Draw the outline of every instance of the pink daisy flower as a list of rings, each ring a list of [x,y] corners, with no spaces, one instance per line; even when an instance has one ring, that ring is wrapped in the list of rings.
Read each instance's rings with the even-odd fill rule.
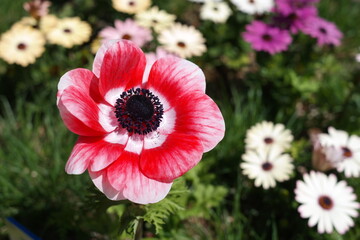
[[[243,33],[244,40],[250,43],[253,49],[259,51],[265,51],[271,53],[269,54],[274,54],[283,51],[287,49],[292,40],[292,39],[288,31],[279,29],[280,28],[270,26],[260,21],[253,21],[252,23],[246,26],[246,32]]]
[[[152,67],[146,82],[142,82],[146,61],[144,53],[130,41],[110,41],[101,46],[95,57],[92,71],[80,68],[72,70],[62,76],[58,85],[57,103],[62,119],[69,130],[79,135],[66,166],[66,172],[70,174],[80,174],[87,170],[94,183],[109,199],[116,200],[126,199],[139,204],[153,203],[162,200],[170,190],[172,182],[193,167],[200,161],[202,154],[214,148],[223,137],[225,125],[221,112],[213,100],[205,94],[205,77],[200,68],[187,60],[174,57],[167,57],[157,60]]]
[[[300,31],[304,29],[306,27],[307,21],[311,18],[317,17],[317,9],[312,6],[308,6],[310,7],[298,8],[294,8],[290,11],[286,10],[288,9],[277,8],[275,12],[279,15],[275,16],[275,23],[285,29],[287,29],[292,33],[297,33],[300,29]]]
[[[338,29],[334,23],[325,20],[319,17],[315,17],[308,20],[306,25],[303,29],[303,32],[317,39],[317,43],[320,47],[327,44],[331,44],[337,46],[341,44],[341,40],[343,36],[342,32],[338,30]]]
[[[108,40],[117,40],[122,39],[129,40],[133,42],[138,46],[141,47],[145,45],[145,44],[153,39],[151,32],[149,29],[139,26],[136,22],[131,19],[126,19],[125,21],[115,20],[115,24],[114,22],[115,27],[107,27],[102,30],[101,30],[99,34],[102,39],[103,37],[103,42],[107,41]]]
[[[316,3],[320,0],[276,0],[276,9],[281,11],[282,14],[287,15],[294,11],[294,10],[299,9],[306,7],[311,7],[315,4],[313,3]]]

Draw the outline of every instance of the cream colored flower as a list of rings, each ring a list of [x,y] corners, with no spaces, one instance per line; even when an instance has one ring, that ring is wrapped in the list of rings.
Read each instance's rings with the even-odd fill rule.
[[[55,28],[59,20],[55,15],[53,15],[49,14],[51,15],[46,15],[40,18],[39,27],[42,32],[46,34],[47,33],[51,31],[51,30]]]
[[[176,18],[176,16],[172,14],[170,14],[163,10],[159,10],[158,6],[154,6],[146,11],[141,12],[137,14],[136,13],[135,19],[137,23],[141,26],[145,27],[152,28],[157,32],[161,32],[160,31],[169,27],[173,24]]]
[[[0,43],[0,57],[10,64],[18,64],[24,67],[30,64],[35,62],[36,58],[41,56],[45,50],[45,39],[42,33],[38,30],[34,29],[30,27],[16,27],[18,28],[13,28],[6,32],[1,36]]]
[[[69,48],[73,47],[75,45],[79,45],[88,41],[90,37],[91,33],[91,29],[90,25],[86,22],[82,21],[77,17],[59,19],[57,24],[54,29],[50,31],[47,35],[47,37],[50,43],[60,45]]]
[[[19,21],[13,24],[12,28],[18,28],[27,27],[36,28],[40,30],[42,32],[46,34],[47,33],[51,30],[57,25],[58,19],[55,15],[46,15],[44,16],[43,16],[38,20],[32,17],[24,17]]]
[[[160,32],[158,39],[164,49],[170,52],[178,55],[183,58],[188,58],[194,56],[201,56],[206,50],[205,40],[201,32],[196,29],[192,26],[183,25],[179,23],[175,23],[173,26]]]
[[[201,7],[200,14],[200,18],[204,20],[208,20],[212,21],[216,23],[222,23],[226,22],[231,13],[231,10],[227,3],[223,2],[217,2],[213,0],[209,0],[205,2],[205,4]]]
[[[114,8],[115,9],[120,12],[122,12],[132,14],[138,13],[145,10],[150,7],[151,3],[151,0],[112,0],[112,4]]]
[[[11,28],[21,28],[26,27],[37,28],[37,25],[38,23],[36,19],[32,17],[24,17],[19,20],[19,21],[14,23]]]
[[[102,42],[102,38],[99,36],[97,37],[91,42],[90,49],[91,53],[96,54],[99,49],[101,46]]]

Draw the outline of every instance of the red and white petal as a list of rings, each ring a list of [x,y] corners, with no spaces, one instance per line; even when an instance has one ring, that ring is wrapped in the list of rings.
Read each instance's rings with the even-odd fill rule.
[[[106,132],[99,122],[99,109],[96,103],[87,95],[82,91],[76,87],[70,86],[64,90],[60,98],[58,106],[61,116],[65,124],[69,130],[79,135],[86,136],[100,136]]]
[[[170,104],[175,104],[178,99],[185,94],[195,91],[201,91],[203,94],[205,91],[205,86],[206,86],[204,73],[202,71],[198,66],[186,60],[174,57],[166,57],[160,59],[155,62],[151,68],[147,84],[148,89],[154,88],[155,89],[166,97]]]
[[[166,111],[164,112],[162,122],[161,120],[160,126],[156,129],[158,130],[149,133],[144,136],[144,147],[145,149],[149,149],[159,147],[166,141],[167,136],[171,134],[174,130],[174,128],[176,120],[176,113],[174,109],[173,108]]]
[[[105,194],[105,196],[111,200],[125,200],[126,198],[122,195],[122,191],[120,191],[112,187],[113,186],[109,183],[106,170],[104,170],[97,172],[93,172],[89,170],[89,174],[94,184],[99,190]]]
[[[98,104],[99,110],[99,122],[104,129],[108,132],[111,132],[115,130],[118,126],[118,124],[119,124],[114,111],[115,111],[114,107],[107,104],[106,104],[100,103],[102,104]]]
[[[65,89],[71,86],[75,87],[82,91],[91,97],[95,100],[101,100],[98,91],[98,79],[90,70],[86,69],[79,68],[67,72],[61,77],[59,82],[58,84],[57,101],[57,105],[62,94]]]
[[[98,50],[95,56],[93,64],[93,68],[92,70],[95,75],[99,78],[100,76],[101,67],[103,62],[104,56],[109,47],[110,47],[117,42],[121,41],[119,40],[108,40],[104,42]]]
[[[175,107],[177,120],[175,126],[175,131],[196,136],[201,140],[205,152],[209,151],[212,149],[221,141],[224,136],[225,130],[225,123],[221,112],[215,102],[208,96],[204,94],[198,92],[196,93],[188,94],[179,99]]]
[[[101,67],[100,74],[99,89],[102,96],[106,96],[108,92],[114,89],[122,89],[126,90],[135,87],[141,87],[143,74],[144,70],[145,70],[146,60],[145,56],[142,50],[129,41],[119,41],[110,46],[107,50],[104,55],[103,60]],[[114,104],[114,102],[109,102],[110,106]]]
[[[123,196],[131,201],[139,204],[143,204],[154,203],[159,201],[163,199],[167,195],[170,190],[172,183],[165,183],[154,180],[149,178],[142,174],[139,168],[139,155],[125,151],[117,161],[107,168],[107,174],[108,180],[112,187],[122,192]]]
[[[192,168],[201,160],[203,149],[200,139],[193,135],[181,134],[175,132],[167,136],[166,141],[159,147],[148,149],[143,149],[143,150],[140,156],[140,168],[143,174],[148,177],[155,180],[165,182],[171,182],[175,179],[181,176]]]
[[[117,159],[118,159],[122,152],[125,146],[118,144],[110,144],[106,142],[100,137],[86,137],[80,136],[74,147],[69,159],[66,165],[66,172],[70,174],[80,174],[84,172],[88,167],[92,171],[100,171],[108,166]]]

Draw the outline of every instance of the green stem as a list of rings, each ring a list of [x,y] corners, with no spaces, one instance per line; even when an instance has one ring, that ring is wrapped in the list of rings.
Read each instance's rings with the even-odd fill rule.
[[[143,220],[141,217],[138,221],[136,228],[134,239],[135,240],[140,240],[142,239],[143,231]]]

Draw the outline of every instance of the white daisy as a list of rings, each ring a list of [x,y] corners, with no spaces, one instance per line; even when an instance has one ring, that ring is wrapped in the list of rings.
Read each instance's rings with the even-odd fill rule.
[[[274,6],[274,0],[231,0],[232,3],[241,11],[245,13],[253,15],[254,14],[262,14],[266,12],[270,12],[271,10]]]
[[[141,26],[149,28],[153,28],[156,32],[160,32],[160,31],[169,27],[173,24],[176,18],[176,16],[172,14],[170,14],[163,10],[158,10],[160,9],[156,6],[153,7],[145,11],[139,12],[141,13],[136,14],[135,19],[137,23]]]
[[[203,3],[209,0],[189,0],[187,1],[199,3]],[[219,2],[223,0],[221,0],[212,0],[215,2]]]
[[[45,50],[45,39],[42,33],[38,30],[34,29],[30,27],[15,27],[6,32],[2,34],[0,41],[0,57],[10,64],[18,64],[24,67],[30,64],[35,62],[36,58],[41,56]]]
[[[348,132],[337,130],[333,127],[329,127],[328,134],[323,133],[319,135],[319,141],[324,150],[323,151],[327,159],[328,160],[333,163],[339,172],[344,172],[346,177],[360,177],[360,137],[353,135],[349,136]]]
[[[347,185],[345,181],[337,182],[336,176],[332,174],[327,176],[323,173],[311,171],[310,174],[303,174],[304,181],[297,181],[295,192],[295,199],[301,204],[298,209],[299,213],[302,218],[309,218],[308,224],[311,228],[317,224],[317,229],[319,233],[325,233],[323,232],[331,233],[334,227],[339,234],[344,234],[350,227],[354,225],[353,219],[350,217],[357,217],[358,215],[357,209],[360,209],[360,204],[356,200],[356,196],[353,192],[353,189]]]
[[[281,182],[289,179],[294,167],[292,163],[292,159],[289,154],[282,153],[282,149],[277,147],[271,148],[265,148],[254,150],[248,150],[241,158],[245,161],[240,164],[243,174],[248,176],[251,179],[255,179],[255,186],[260,187],[261,185],[264,189],[268,189],[270,187],[275,187],[276,181]]]
[[[201,32],[196,29],[192,26],[183,25],[179,23],[176,23],[169,28],[168,28],[160,32],[158,40],[164,49],[170,52],[178,55],[183,58],[188,58],[194,56],[201,56],[206,50],[205,40]]]
[[[355,58],[356,62],[360,62],[360,53],[359,53],[355,55]]]
[[[231,13],[231,10],[227,3],[223,2],[216,2],[213,0],[207,0],[204,5],[201,7],[200,14],[201,19],[206,20],[210,20],[216,23],[222,23],[226,22]]]
[[[268,147],[276,146],[284,150],[288,149],[293,139],[293,137],[290,130],[286,129],[283,124],[275,124],[271,122],[264,121],[257,124],[250,128],[247,132],[245,141],[247,149],[252,149]]]

